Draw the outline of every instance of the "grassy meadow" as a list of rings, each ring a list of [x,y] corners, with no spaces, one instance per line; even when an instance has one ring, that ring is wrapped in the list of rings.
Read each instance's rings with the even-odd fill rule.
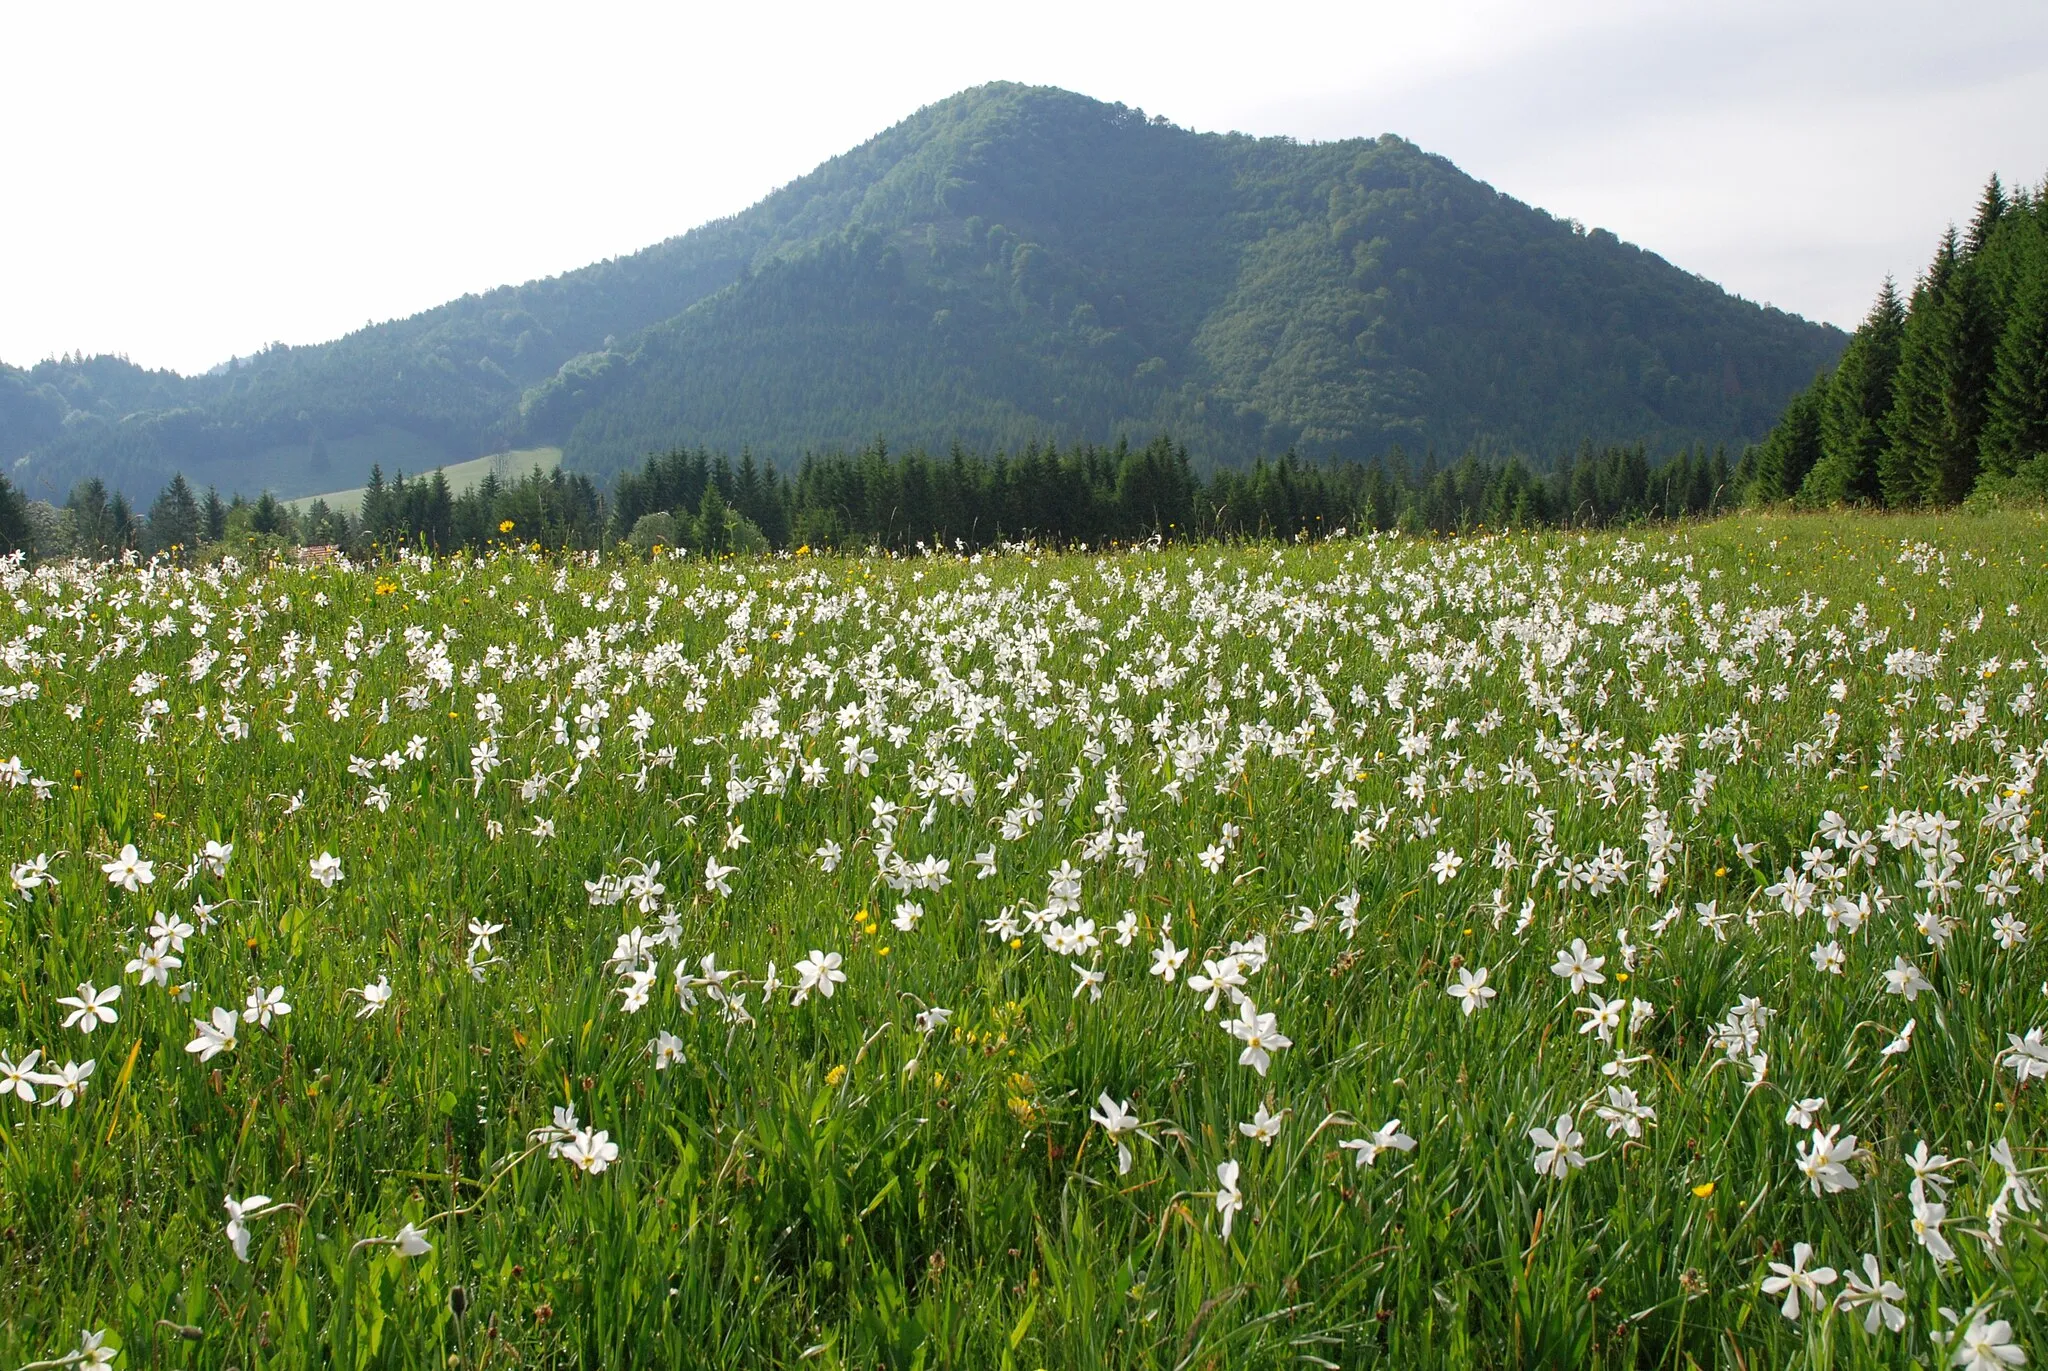
[[[2048,518],[1751,517],[1630,532],[910,558],[554,559],[529,551],[368,567],[10,567],[0,603],[0,1215],[0,1367],[835,1367],[2008,1366],[2048,1359],[2048,1044],[2040,774],[2048,760]]]

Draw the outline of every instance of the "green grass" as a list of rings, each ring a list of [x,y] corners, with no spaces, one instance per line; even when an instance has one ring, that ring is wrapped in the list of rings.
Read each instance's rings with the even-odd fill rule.
[[[2009,1217],[2000,1247],[1973,1235],[2006,1179],[1987,1152],[2001,1138],[2041,1181],[2044,1093],[1999,1056],[2047,1018],[2037,838],[1982,827],[1994,796],[2031,815],[2048,626],[2048,522],[2007,513],[1980,518],[1746,518],[1635,533],[987,557],[558,563],[522,556],[365,569],[8,571],[0,751],[48,785],[0,785],[0,856],[51,870],[0,922],[0,1051],[97,1064],[72,1108],[0,1101],[0,1366],[59,1356],[102,1328],[125,1366],[1324,1367],[1946,1365],[1941,1307],[2006,1320],[2035,1363],[2048,1354],[2048,1244],[2038,1214]],[[1918,809],[1958,819],[1954,934],[1937,954],[1918,930],[1920,858],[1881,841],[1839,893],[1898,897],[1841,942],[1845,975],[1815,969],[1824,923],[1768,894],[1833,809],[1856,831]],[[1798,1241],[1844,1272],[1873,1252],[1904,1291],[1905,1331],[1865,1334],[1860,1313],[1783,1317],[1759,1285]],[[1269,956],[1243,989],[1293,1042],[1258,1075],[1187,977],[1261,934]],[[1856,1144],[1853,1191],[1816,1197],[1800,1172],[1787,1105],[1810,1095]],[[1606,959],[1599,991],[1647,1001],[1655,1013],[1603,1046],[1551,961],[1577,937]],[[1904,1155],[1920,1140],[1953,1157],[1947,1266],[1914,1244]],[[1068,955],[987,925],[1044,909],[1067,862],[1100,946]],[[192,1021],[274,986],[293,1010],[201,1064]],[[629,1014],[610,958],[622,933],[659,931],[674,916],[646,1007]],[[169,991],[123,972],[160,912],[195,924]],[[948,884],[906,894],[882,882],[875,801],[895,803],[894,855],[949,860]],[[620,1149],[590,1175],[531,1141],[563,1105]],[[1639,1139],[1609,1138],[1598,1117],[1618,1052],[1655,1119]],[[1536,1173],[1528,1130],[1573,1112],[1588,1163],[1561,1180]],[[1711,1040],[1744,995],[1762,1001],[1763,1083]],[[56,1001],[82,982],[123,986],[115,1021],[81,1033]],[[1090,1111],[1106,1092],[1145,1122],[1127,1175]],[[1605,892],[1561,887],[1555,870],[1610,848],[1631,864]],[[793,1004],[794,965],[814,948],[842,955],[845,983]],[[1360,1168],[1343,1146],[1397,1117],[1417,1145]],[[658,860],[664,893],[603,905],[588,893]],[[271,1196],[238,1261],[222,1197]],[[134,894],[101,874],[125,842],[157,865]],[[1445,989],[1478,966],[1499,996],[1468,1019]],[[1221,1162],[1237,1160],[1244,1207],[1224,1237],[1215,1198]],[[730,1021],[701,985],[713,954],[751,1019]],[[1677,843],[1654,890],[1644,829],[1654,809]],[[1884,988],[1897,955],[1933,983],[1910,1005]],[[1886,673],[1889,653],[1941,653],[1925,682]],[[1166,938],[1192,953],[1171,985],[1147,972]],[[411,1222],[434,1247],[416,1258],[373,1244]],[[1262,1107],[1287,1117],[1270,1148],[1240,1130]],[[188,868],[210,840],[234,844],[224,875]],[[2019,893],[2001,910],[1974,889],[2004,870]],[[1991,935],[2001,912],[2034,925],[2010,950]],[[384,976],[394,998],[370,1018],[357,989]],[[1106,975],[1100,1000],[1076,994],[1076,962]],[[648,1047],[667,1032],[682,1058],[660,1070]],[[324,852],[342,863],[331,889],[309,871]],[[1911,1017],[1911,1050],[1879,1055]]]
[[[502,481],[513,481],[536,469],[551,473],[560,463],[562,450],[553,446],[502,452],[462,462],[438,466],[448,482],[452,493],[459,495],[480,483],[486,475],[495,474]],[[316,500],[324,500],[330,509],[353,516],[359,512],[363,493],[363,487],[300,497],[287,502],[297,512],[302,512]],[[430,475],[436,466],[430,465],[422,468],[405,470],[408,477]],[[398,468],[385,472],[387,480],[398,475]]]

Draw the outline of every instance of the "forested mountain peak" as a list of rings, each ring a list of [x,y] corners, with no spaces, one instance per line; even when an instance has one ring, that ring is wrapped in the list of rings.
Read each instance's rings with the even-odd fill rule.
[[[144,494],[181,468],[197,483],[298,494],[359,484],[372,462],[412,471],[512,447],[561,445],[566,467],[605,476],[678,444],[752,450],[773,461],[869,441],[990,447],[1175,432],[1206,465],[1294,448],[1306,455],[1370,455],[1393,447],[1521,451],[1541,458],[1586,441],[1737,442],[1763,433],[1791,395],[1840,352],[1843,334],[1740,300],[1638,248],[1518,203],[1395,136],[1324,143],[1192,132],[1140,111],[1059,90],[1003,83],[975,88],[930,106],[735,214],[627,257],[468,297],[318,346],[276,347],[213,375],[98,382],[80,404],[79,378],[107,359],[0,371],[0,455],[20,485],[52,495],[89,473]]]

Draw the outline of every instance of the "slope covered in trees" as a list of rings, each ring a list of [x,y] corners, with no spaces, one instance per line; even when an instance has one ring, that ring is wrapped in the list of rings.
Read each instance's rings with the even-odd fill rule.
[[[804,452],[859,448],[881,432],[904,444],[994,450],[1173,431],[1206,469],[1276,452],[1369,459],[1395,447],[1557,456],[1585,440],[1677,446],[1754,440],[1844,340],[1838,332],[1742,301],[1640,249],[1518,203],[1396,137],[1320,144],[1190,132],[1128,108],[1049,89],[994,84],[930,106],[735,216],[623,259],[469,298],[318,346],[273,348],[202,377],[180,378],[103,358],[0,370],[0,458],[23,489],[55,500],[90,474],[141,501],[179,470],[196,484],[297,494],[356,484],[374,461],[415,471],[514,446],[562,444],[569,468],[604,478],[676,446],[745,447],[788,470]]]
[[[1994,175],[1965,234],[1951,228],[1907,299],[1888,280],[1836,366],[1794,397],[1768,438],[1744,455],[1737,476],[1747,498],[1758,503],[1791,498],[1814,505],[1853,503],[1894,507],[1953,504],[1979,490],[2048,496],[2048,187],[2009,194]]]

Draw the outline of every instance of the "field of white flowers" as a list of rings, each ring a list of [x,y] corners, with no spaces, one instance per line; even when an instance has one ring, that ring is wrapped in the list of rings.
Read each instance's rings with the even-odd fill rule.
[[[1410,1365],[2025,1366],[2048,1358],[2048,933],[2039,784],[2048,763],[2048,520],[2015,513],[1972,519],[1753,518],[1639,533],[949,558],[563,561],[525,552],[369,567],[7,567],[0,650],[0,1365],[1152,1368]]]

